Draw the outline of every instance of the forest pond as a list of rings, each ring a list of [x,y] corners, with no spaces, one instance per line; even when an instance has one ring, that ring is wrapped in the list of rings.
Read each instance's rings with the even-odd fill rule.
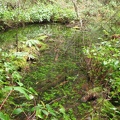
[[[32,40],[39,40],[46,45],[40,52],[38,55],[38,59],[34,63],[29,66],[32,67],[32,71],[25,71],[26,75],[24,82],[28,85],[28,84],[33,87],[39,86],[40,88],[39,84],[41,84],[41,81],[47,81],[52,83],[53,82],[53,85],[50,85],[50,87],[57,86],[55,85],[59,82],[60,83],[69,79],[72,80],[80,79],[79,74],[83,65],[81,65],[82,51],[83,46],[91,44],[89,43],[95,41],[100,35],[98,31],[92,34],[95,34],[94,37],[92,35],[85,31],[84,33],[79,30],[72,28],[68,28],[67,26],[59,24],[49,24],[45,25],[39,24],[35,24],[33,25],[29,25],[23,28],[12,29],[7,31],[3,33],[1,33],[0,39],[1,43],[1,47],[3,50],[11,52],[9,49],[14,49],[16,46],[16,39],[20,42]],[[45,90],[42,91],[44,91],[48,89],[47,85],[43,86]],[[18,49],[21,49],[21,44],[19,45],[18,43]],[[60,79],[58,78],[59,76],[61,80],[56,81],[55,78],[56,79]],[[87,74],[82,71],[85,77],[86,75]],[[92,41],[89,40],[92,39]],[[54,83],[55,80],[56,82]],[[17,38],[16,37],[17,34]]]
[[[1,48],[6,51],[10,52],[9,49],[11,49],[15,47],[16,43],[16,39],[20,42],[32,40],[39,40],[46,45],[45,46],[45,47],[38,52],[40,53],[37,53],[37,59],[33,60],[34,61],[29,61],[29,68],[27,67],[23,70],[25,71],[20,71],[22,76],[23,76],[22,82],[28,87],[33,87],[39,94],[39,98],[38,96],[37,101],[42,101],[48,104],[52,104],[55,108],[60,104],[61,104],[65,107],[67,111],[73,108],[75,116],[79,119],[81,115],[77,113],[82,110],[80,103],[81,98],[84,94],[85,90],[89,89],[87,88],[82,88],[83,84],[86,84],[87,80],[87,75],[84,70],[81,69],[84,67],[81,63],[82,57],[82,49],[84,45],[89,45],[89,40],[87,44],[87,39],[92,39],[92,42],[97,39],[100,35],[98,31],[97,30],[94,36],[94,38],[92,35],[85,31],[84,33],[79,30],[73,28],[69,28],[63,25],[57,24],[49,24],[45,25],[39,24],[35,24],[33,25],[29,25],[24,28],[20,28],[9,30],[3,33],[2,32],[0,38],[1,44]],[[17,45],[18,51],[23,48],[19,44]],[[18,101],[20,105],[24,100],[22,101]],[[31,44],[29,44],[29,47],[31,47]],[[86,87],[90,87],[92,86],[88,86]]]

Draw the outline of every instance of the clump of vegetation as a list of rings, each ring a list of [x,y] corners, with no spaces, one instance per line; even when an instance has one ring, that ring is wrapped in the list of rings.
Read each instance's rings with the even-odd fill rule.
[[[98,102],[100,105],[95,104],[98,106],[96,107],[101,107],[98,112],[100,113],[101,111],[102,115],[98,117],[102,118],[102,116],[107,116],[107,118],[119,118],[119,116],[117,113],[119,112],[119,108],[118,108],[110,103],[109,100],[112,100],[116,95],[116,102],[120,101],[119,100],[119,98],[117,97],[119,94],[118,86],[120,85],[116,84],[120,82],[119,80],[118,80],[120,76],[119,67],[120,69],[120,60],[119,43],[119,39],[112,39],[110,40],[95,44],[93,46],[85,48],[84,51],[85,54],[86,70],[88,74],[89,80],[91,83],[92,81],[93,87],[100,86],[102,86],[102,88],[101,92],[98,92],[93,90],[94,96],[95,99],[99,98],[98,94],[102,94],[100,98],[104,97],[103,98],[103,100]],[[88,95],[83,98],[86,100],[88,100],[92,94],[93,97],[93,94],[89,93],[89,91],[88,90]],[[107,109],[110,107],[110,110]],[[95,117],[97,116],[94,113]],[[104,110],[104,115],[103,113]],[[110,115],[109,113],[110,111]]]
[[[64,8],[64,9],[58,4],[52,3],[54,4],[45,4],[45,3],[43,0],[41,4],[41,1],[33,4],[28,2],[18,3],[14,1],[13,3],[8,2],[4,2],[1,4],[0,15],[0,21],[2,24],[1,29],[3,29],[5,27],[14,27],[18,25],[25,25],[25,23],[33,23],[38,22],[36,23],[47,22],[51,22],[49,21],[55,22],[59,22],[63,23],[68,22],[74,19],[75,17],[75,11],[74,13],[73,9],[68,8]],[[14,6],[15,3],[15,7],[13,8],[10,6]],[[25,9],[24,3],[27,7]],[[26,5],[29,4],[30,4],[30,7]],[[17,5],[18,4],[20,5]]]

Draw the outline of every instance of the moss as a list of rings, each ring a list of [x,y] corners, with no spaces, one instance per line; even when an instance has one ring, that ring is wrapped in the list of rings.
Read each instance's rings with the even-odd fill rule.
[[[42,42],[40,42],[41,46],[40,51],[43,51],[49,48],[47,44],[45,44]]]
[[[38,35],[38,36],[34,38],[37,40],[43,41],[47,38],[49,37],[46,35]]]
[[[17,68],[17,69],[21,68],[25,68],[28,64],[25,57],[21,57],[17,58],[17,56],[14,60],[13,58],[13,62]]]

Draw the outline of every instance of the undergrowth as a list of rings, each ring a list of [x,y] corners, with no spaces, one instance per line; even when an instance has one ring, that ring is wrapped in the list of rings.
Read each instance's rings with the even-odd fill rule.
[[[120,39],[119,18],[120,18],[118,1],[101,1],[95,0],[94,2],[88,1],[80,2],[78,4],[68,0],[69,4],[67,8],[60,6],[61,5],[66,5],[62,0],[59,6],[57,2],[53,0],[48,3],[46,0],[42,3],[39,2],[32,5],[30,3],[30,7],[21,6],[12,8],[9,6],[0,4],[0,17],[1,29],[4,29],[4,25],[11,27],[20,23],[25,24],[23,23],[50,22],[59,22],[63,23],[70,22],[70,25],[73,25],[73,32],[71,38],[71,33],[67,34],[69,39],[64,41],[63,37],[57,38],[65,33],[60,32],[56,28],[57,37],[55,38],[54,33],[52,38],[46,35],[36,36],[31,39],[26,39],[20,43],[18,42],[16,36],[16,44],[11,49],[4,51],[6,49],[0,49],[0,94],[0,111],[0,119],[4,120],[15,119],[25,119],[29,120],[31,119],[56,120],[60,119],[69,120],[83,120],[87,119],[98,120],[113,119],[117,120],[120,119],[120,110],[119,106],[120,98],[119,96],[120,92]],[[51,45],[50,48],[39,40],[45,41]],[[76,19],[82,23],[80,28],[80,23],[76,24]],[[43,57],[48,53],[50,55],[46,58]],[[77,34],[79,34],[80,38],[75,38]],[[96,40],[94,44],[90,41]],[[84,83],[86,84],[84,86],[80,85]],[[80,75],[83,70],[84,74]],[[79,18],[76,13],[81,16]],[[96,31],[100,32],[100,36]],[[40,58],[41,62],[37,62]],[[45,48],[41,50],[42,46]],[[20,45],[19,49],[16,48]]]

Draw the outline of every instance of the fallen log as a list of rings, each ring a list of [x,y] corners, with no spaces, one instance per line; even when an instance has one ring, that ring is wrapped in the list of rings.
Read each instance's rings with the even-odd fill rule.
[[[38,84],[37,87],[37,91],[39,91],[41,93],[51,88],[52,87],[54,87],[62,82],[66,81],[66,74],[65,73],[61,73],[61,74],[57,76],[54,80],[50,81],[51,80],[44,81]]]

